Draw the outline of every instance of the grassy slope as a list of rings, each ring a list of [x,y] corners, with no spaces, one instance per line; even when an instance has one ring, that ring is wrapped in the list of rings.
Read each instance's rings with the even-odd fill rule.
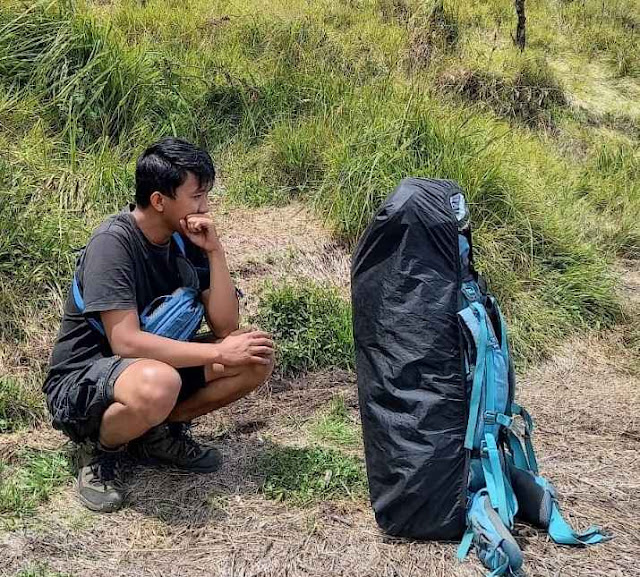
[[[220,168],[222,190],[230,200],[252,204],[285,203],[292,198],[305,199],[327,218],[338,237],[352,246],[381,201],[405,174],[454,178],[467,190],[473,208],[479,264],[501,299],[511,323],[516,350],[521,360],[534,360],[575,327],[610,325],[620,317],[609,264],[617,255],[638,256],[640,233],[635,216],[639,207],[638,111],[631,96],[638,90],[637,7],[632,1],[567,3],[529,2],[529,46],[523,56],[513,49],[509,36],[514,24],[511,1],[502,0],[480,5],[450,0],[442,6],[405,0],[322,2],[134,2],[54,4],[47,9],[4,0],[0,4],[0,338],[5,351],[17,346],[38,381],[67,288],[76,248],[104,215],[118,209],[130,198],[135,157],[150,140],[172,132],[208,146]],[[607,85],[607,96],[594,104],[593,78],[579,72],[596,68],[598,83]],[[3,358],[3,372],[12,372],[17,359]]]

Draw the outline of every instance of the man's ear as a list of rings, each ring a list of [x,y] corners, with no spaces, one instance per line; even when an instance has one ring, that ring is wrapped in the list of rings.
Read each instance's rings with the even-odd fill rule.
[[[157,211],[161,213],[164,212],[164,206],[165,198],[163,194],[155,190],[150,196],[150,205]]]

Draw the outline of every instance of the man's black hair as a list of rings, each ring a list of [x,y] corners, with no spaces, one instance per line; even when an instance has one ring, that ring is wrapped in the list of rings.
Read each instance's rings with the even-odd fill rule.
[[[151,194],[156,191],[175,199],[175,190],[184,183],[187,177],[187,172],[191,172],[197,177],[200,187],[208,189],[212,186],[215,179],[215,169],[209,153],[182,139],[167,137],[149,146],[137,160],[136,169],[136,204],[142,208],[149,206]]]

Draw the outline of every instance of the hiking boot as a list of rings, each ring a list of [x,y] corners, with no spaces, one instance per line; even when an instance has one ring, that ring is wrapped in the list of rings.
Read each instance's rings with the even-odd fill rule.
[[[78,483],[77,488],[79,500],[90,510],[100,512],[114,512],[122,506],[124,499],[124,491],[119,479],[120,473],[120,463],[121,451],[108,451],[96,449],[88,464],[80,468],[78,475]]]
[[[186,423],[164,423],[149,430],[141,437],[130,442],[128,446],[130,454],[141,461],[148,464],[172,466],[183,470],[206,473],[216,471],[221,465],[221,454],[213,448],[200,446],[191,435],[190,425]]]

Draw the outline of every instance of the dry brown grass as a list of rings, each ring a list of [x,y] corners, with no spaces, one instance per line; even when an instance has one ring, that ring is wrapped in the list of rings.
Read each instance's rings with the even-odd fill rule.
[[[217,228],[226,251],[230,271],[246,295],[245,312],[255,313],[259,289],[266,280],[278,282],[291,278],[304,278],[337,286],[345,297],[349,295],[350,269],[350,255],[332,239],[323,224],[302,203],[293,203],[284,207],[268,207],[257,209],[247,209],[221,206],[215,213]]]
[[[268,439],[279,444],[306,444],[304,425],[337,394],[342,395],[351,415],[357,418],[357,396],[353,374],[329,371],[296,379],[273,381],[240,402],[201,420],[195,429],[196,436],[219,447],[225,457],[222,470],[212,475],[192,475],[131,467],[127,508],[111,515],[88,513],[75,499],[73,485],[68,485],[15,531],[0,533],[0,575],[11,575],[35,562],[46,563],[50,569],[81,576],[290,576],[325,575],[366,576],[478,576],[486,574],[474,557],[462,564],[455,562],[455,544],[406,542],[385,537],[377,528],[369,504],[364,500],[319,503],[306,509],[266,500],[259,492],[261,478],[252,465]],[[640,402],[638,373],[631,370],[634,351],[625,346],[623,329],[605,334],[593,334],[572,340],[545,363],[520,376],[519,399],[533,414],[538,425],[535,438],[542,471],[559,488],[564,513],[581,529],[593,522],[613,530],[616,539],[605,545],[582,550],[554,546],[544,533],[519,524],[516,531],[530,576],[629,576],[638,574],[640,522]],[[348,288],[348,258],[343,252],[333,253],[321,227],[299,207],[228,212],[217,219],[228,250],[231,268],[239,272],[244,284],[292,270],[318,274],[323,257],[341,265],[325,270],[334,283]],[[18,447],[53,448],[63,443],[62,436],[45,427],[2,437],[0,457],[8,460]],[[637,304],[640,275],[627,264],[624,286]],[[268,263],[268,257],[290,247],[295,268],[287,269],[277,257]],[[256,271],[245,268],[255,259]],[[318,247],[325,247],[326,254],[318,254]]]

